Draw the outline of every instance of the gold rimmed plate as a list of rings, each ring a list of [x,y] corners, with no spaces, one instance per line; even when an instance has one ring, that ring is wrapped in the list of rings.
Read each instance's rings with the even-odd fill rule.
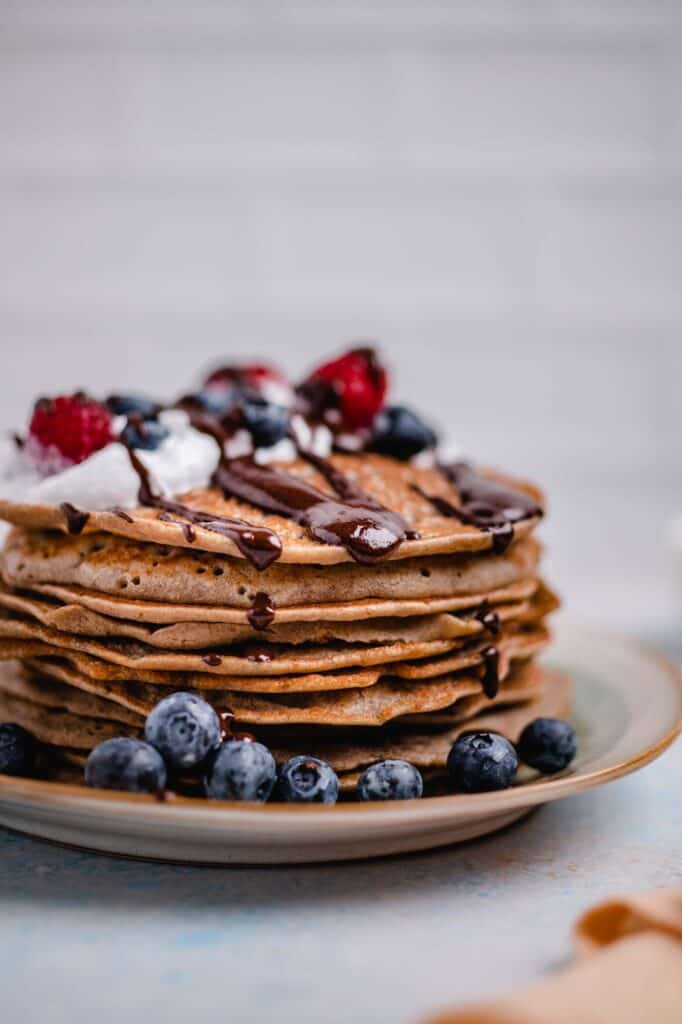
[[[552,650],[545,660],[570,675],[574,685],[572,719],[579,738],[580,751],[571,768],[557,776],[524,781],[503,792],[469,795],[462,794],[383,804],[342,804],[334,807],[283,805],[254,806],[177,798],[163,803],[148,797],[91,790],[83,787],[0,776],[0,824],[42,838],[107,853],[186,863],[239,864],[301,863],[366,858],[439,847],[485,835],[512,823],[535,806],[620,778],[652,761],[664,751],[682,730],[682,684],[679,672],[662,659],[628,639],[596,629],[563,622],[558,625]]]

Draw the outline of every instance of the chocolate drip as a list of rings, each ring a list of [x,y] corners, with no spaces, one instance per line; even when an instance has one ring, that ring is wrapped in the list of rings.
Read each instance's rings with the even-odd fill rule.
[[[459,492],[460,502],[458,506],[439,495],[431,495],[415,485],[415,490],[442,515],[476,527],[491,534],[493,551],[503,553],[514,539],[514,524],[522,520],[544,515],[542,507],[529,496],[491,479],[481,476],[468,463],[457,463],[449,466],[440,466],[441,471]]]
[[[138,498],[140,504],[159,509],[174,516],[179,516],[189,521],[188,525],[193,524],[232,540],[244,556],[259,570],[263,570],[280,556],[282,548],[280,538],[270,529],[250,524],[241,519],[213,514],[193,509],[181,503],[161,497],[154,492],[148,471],[131,447],[126,446],[132,466],[138,476],[140,483]]]
[[[306,481],[282,470],[259,465],[251,458],[222,459],[213,480],[225,493],[250,503],[266,511],[290,518],[306,528],[313,538],[325,544],[344,547],[355,561],[368,565],[388,556],[409,536],[414,536],[403,518],[363,492],[343,474],[324,460],[303,451],[303,456],[322,473],[337,493],[338,498],[324,493]]]
[[[275,604],[272,598],[266,592],[257,592],[253,600],[252,605],[247,613],[247,617],[250,625],[256,630],[263,631],[274,621],[275,615]]]
[[[132,524],[134,521],[133,517],[124,510],[118,507],[112,507],[110,510],[112,513],[124,521]]]
[[[172,523],[181,527],[186,540],[188,544],[193,544],[196,540],[196,532],[191,524],[191,523],[179,521],[166,512],[160,512],[157,517],[161,521]]]
[[[65,519],[68,531],[71,535],[77,535],[81,534],[90,517],[89,513],[78,509],[67,501],[60,505],[60,509]]]
[[[273,660],[271,650],[264,645],[259,645],[253,644],[247,646],[246,651],[247,660],[258,663],[267,663]]]
[[[219,667],[222,663],[222,659],[218,654],[210,653],[202,657],[202,659],[208,666],[213,667]]]
[[[483,688],[485,694],[489,699],[493,699],[497,694],[499,690],[499,652],[496,646],[489,646],[482,650],[483,664],[484,668],[482,680]]]
[[[474,614],[474,616],[483,626],[487,630],[495,636],[499,634],[500,630],[500,622],[498,613],[489,607],[487,600],[485,600]]]
[[[232,725],[235,716],[232,710],[228,708],[220,711],[214,708],[221,724],[221,738],[223,743],[232,740],[240,740],[255,741],[255,736],[249,733],[239,733],[234,731]]]

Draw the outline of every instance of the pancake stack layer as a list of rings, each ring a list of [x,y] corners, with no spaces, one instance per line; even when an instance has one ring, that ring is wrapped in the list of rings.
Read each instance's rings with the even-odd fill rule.
[[[243,458],[224,460],[213,484],[162,504],[150,496],[136,508],[82,511],[70,505],[0,503],[0,515],[14,524],[0,559],[0,658],[8,661],[0,675],[0,719],[24,725],[66,763],[81,763],[97,742],[119,735],[142,736],[145,716],[159,699],[176,690],[195,690],[212,703],[229,729],[250,733],[267,744],[280,761],[296,754],[318,755],[332,764],[347,792],[367,765],[388,756],[406,758],[428,775],[442,770],[452,742],[461,731],[481,727],[496,729],[515,739],[525,724],[539,714],[564,715],[568,697],[565,681],[540,667],[534,658],[550,641],[545,619],[558,602],[539,577],[540,548],[532,533],[541,516],[541,496],[534,487],[489,474],[416,467],[413,463],[368,453],[331,455],[328,460],[300,458],[273,469]],[[478,514],[484,501],[496,511],[489,524]]]

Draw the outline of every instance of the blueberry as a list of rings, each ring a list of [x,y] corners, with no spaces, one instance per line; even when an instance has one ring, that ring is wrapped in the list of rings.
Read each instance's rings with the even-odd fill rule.
[[[264,802],[268,799],[275,783],[277,775],[276,764],[270,751],[260,743],[248,740],[227,740],[220,748],[210,762],[205,781],[205,788],[207,796],[212,799]]]
[[[90,754],[85,765],[85,783],[93,788],[152,793],[163,791],[166,783],[166,768],[162,757],[154,747],[140,740],[128,738],[115,738],[101,742]]]
[[[290,802],[335,804],[338,798],[339,786],[337,775],[329,764],[314,757],[300,755],[289,760],[280,770],[278,790],[285,801]]]
[[[169,435],[169,430],[157,420],[153,419],[143,420],[130,419],[121,433],[121,440],[130,448],[152,451],[158,449],[163,442]]]
[[[253,396],[245,398],[241,405],[245,424],[252,436],[255,448],[269,448],[287,436],[289,428],[289,411],[286,407],[269,402],[265,399]]]
[[[544,773],[549,774],[561,771],[573,760],[577,752],[577,738],[574,730],[568,722],[556,718],[540,717],[528,724],[523,731],[518,742],[519,758],[528,765]]]
[[[191,402],[210,415],[219,416],[223,415],[236,405],[242,395],[239,389],[231,385],[211,385],[204,388],[190,397]]]
[[[504,737],[495,733],[469,733],[459,737],[451,749],[447,764],[449,775],[456,787],[467,792],[481,792],[508,788],[512,784],[518,768],[518,759],[514,746]]]
[[[438,441],[435,433],[413,411],[401,406],[389,406],[380,411],[374,419],[371,444],[373,450],[405,461],[425,449],[434,447]]]
[[[167,697],[155,706],[147,718],[145,728],[145,739],[159,751],[169,766],[181,769],[189,769],[202,766],[209,756],[221,743],[221,723],[213,707],[197,695],[185,692],[176,692]]]
[[[147,397],[137,394],[119,394],[109,396],[106,400],[106,404],[110,412],[115,415],[123,415],[138,414],[146,419],[151,419],[155,417],[159,410],[159,405]]]
[[[34,766],[36,751],[36,743],[32,736],[19,725],[8,723],[0,724],[0,774],[19,776],[30,775]]]
[[[362,775],[358,783],[358,791],[361,798],[365,801],[415,799],[421,797],[423,792],[423,780],[421,774],[414,766],[403,760],[395,760],[389,759],[369,766]]]

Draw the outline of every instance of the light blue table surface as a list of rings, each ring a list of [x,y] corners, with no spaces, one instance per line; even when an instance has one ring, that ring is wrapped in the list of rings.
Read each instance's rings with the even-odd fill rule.
[[[576,915],[591,902],[621,890],[682,883],[682,742],[678,741],[660,760],[629,778],[543,808],[498,836],[449,849],[382,861],[302,868],[188,868],[140,863],[62,849],[0,830],[0,1020],[9,1024],[64,1022],[90,1024],[205,1021],[396,1024],[457,1000],[486,996],[520,984],[564,962],[570,956],[569,929]]]

